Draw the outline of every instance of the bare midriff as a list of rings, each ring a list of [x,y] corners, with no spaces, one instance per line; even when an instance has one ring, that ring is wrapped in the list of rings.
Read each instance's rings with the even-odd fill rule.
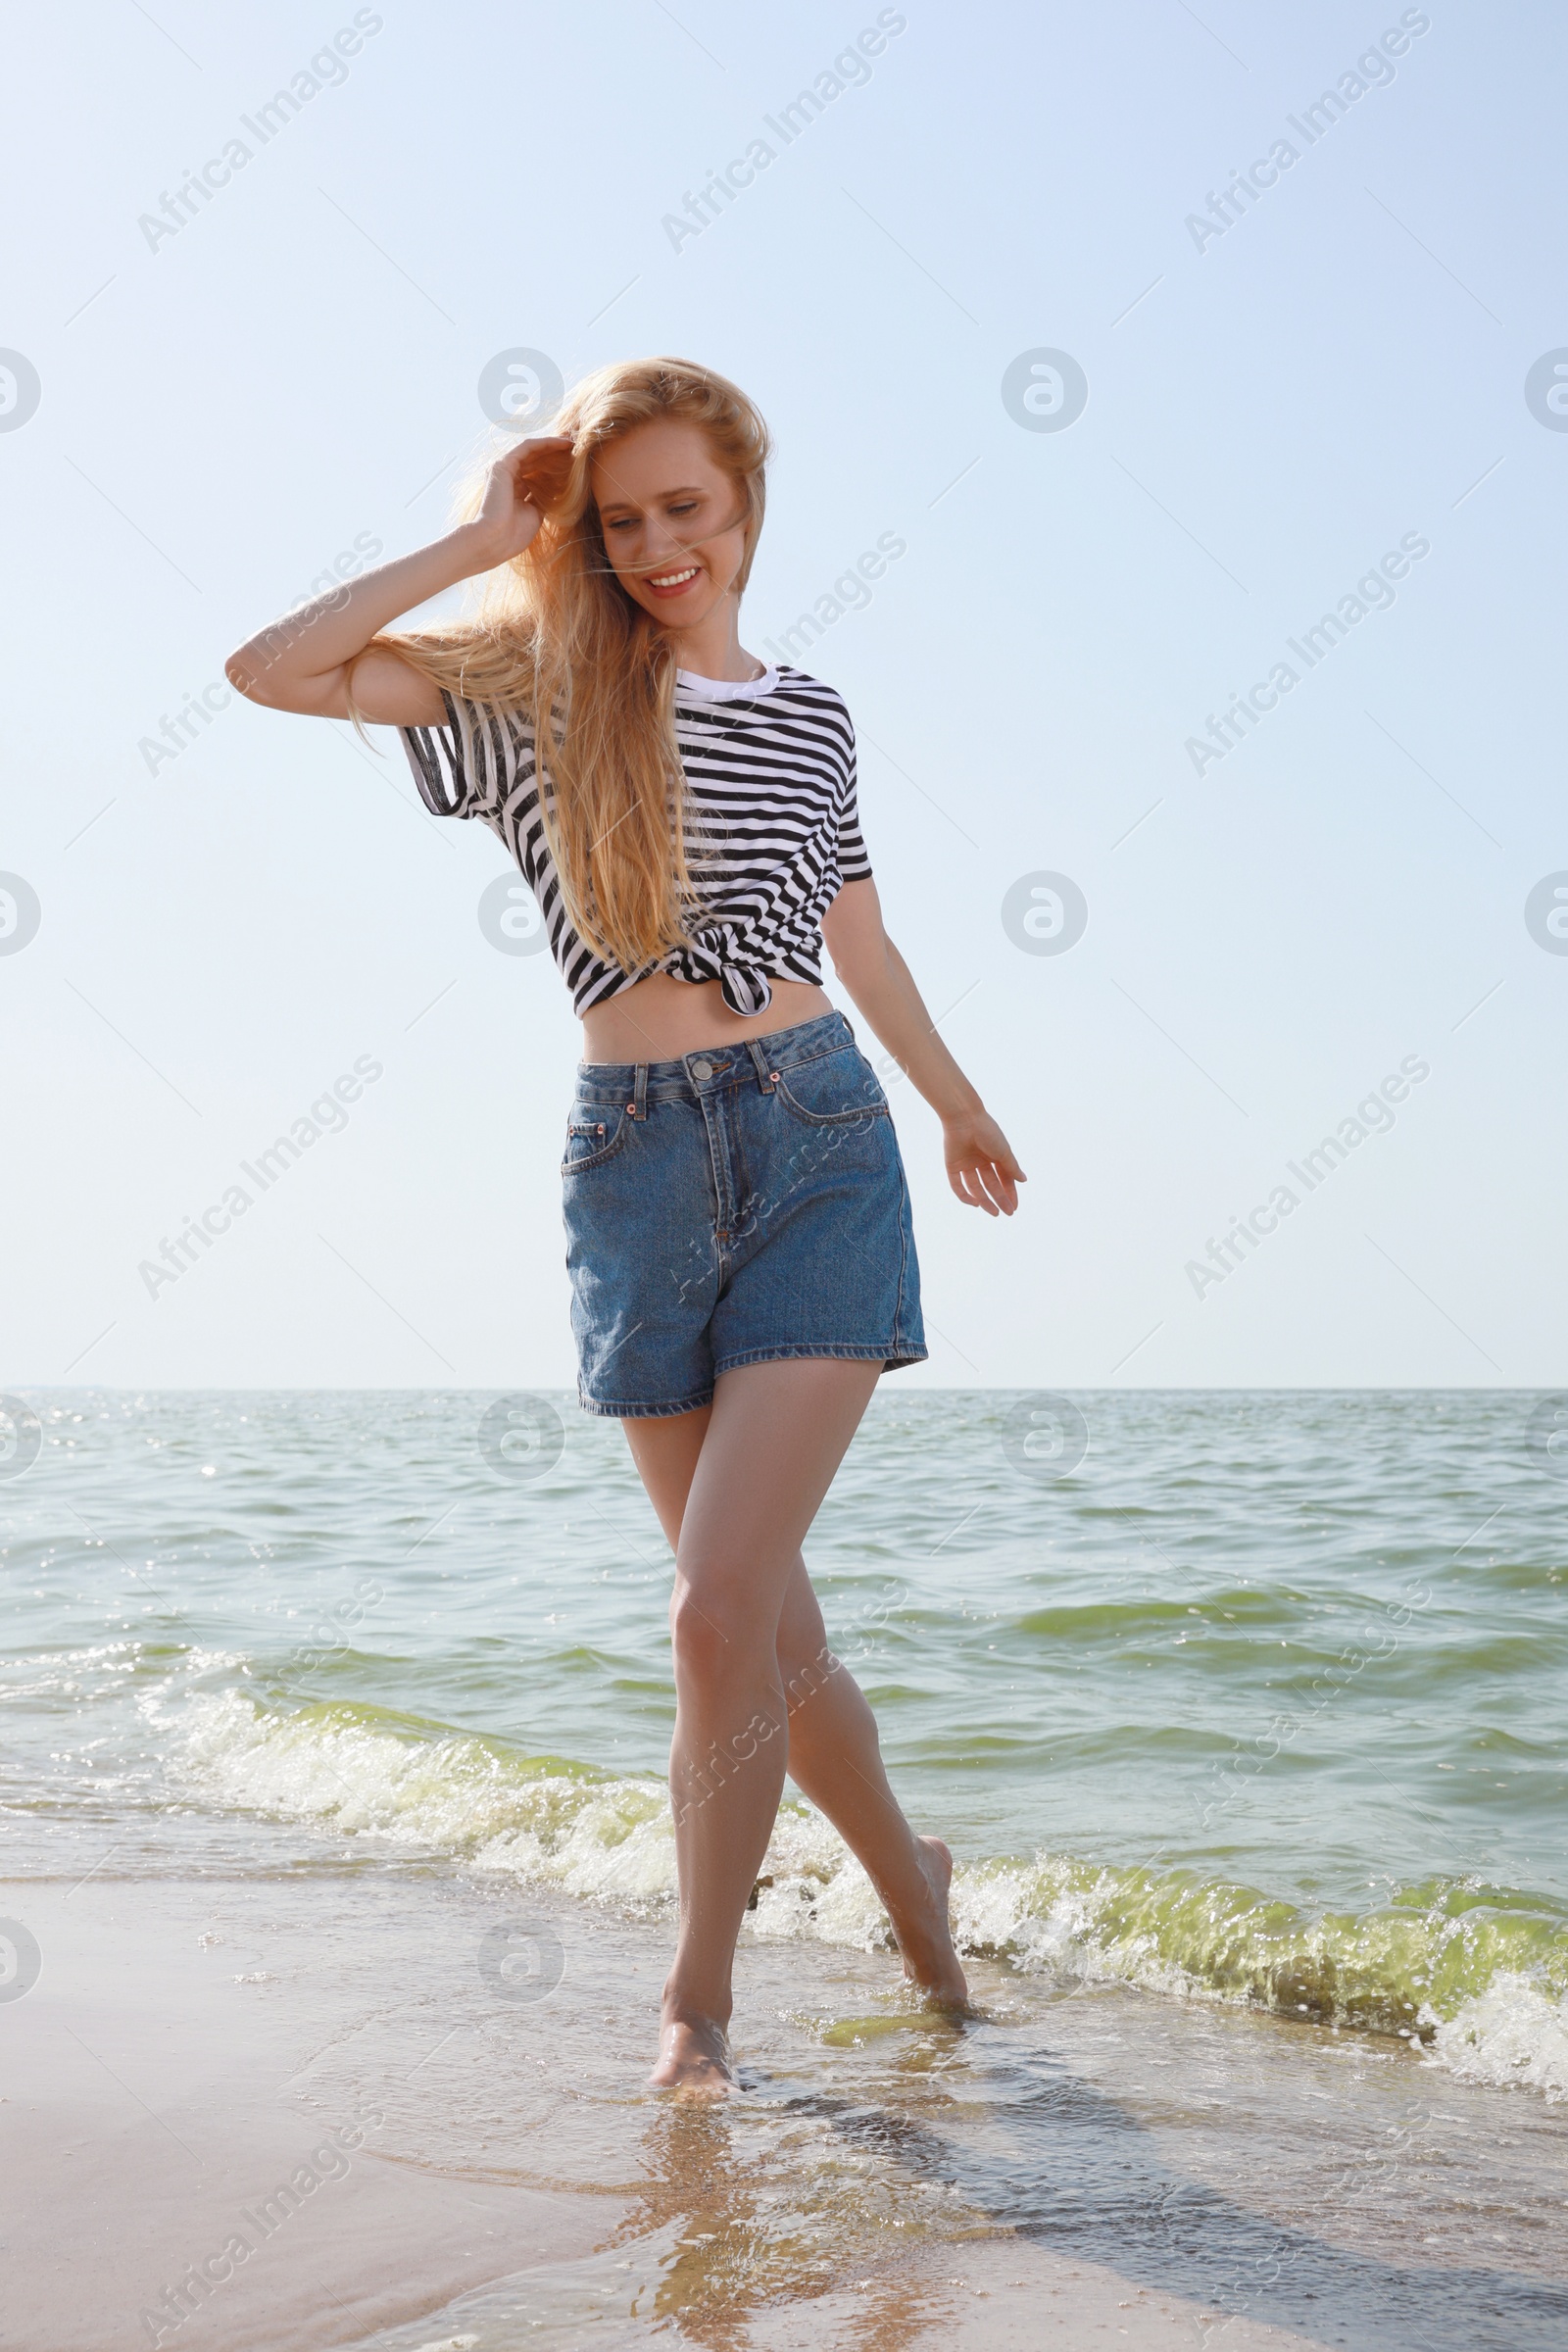
[[[736,1014],[725,1004],[719,982],[683,982],[666,973],[656,973],[588,1010],[583,1017],[583,1060],[591,1064],[632,1064],[675,1059],[708,1048],[737,1045],[827,1015],[835,1008],[823,989],[817,985],[780,979],[771,979],[771,1003],[765,1011],[748,1018]]]

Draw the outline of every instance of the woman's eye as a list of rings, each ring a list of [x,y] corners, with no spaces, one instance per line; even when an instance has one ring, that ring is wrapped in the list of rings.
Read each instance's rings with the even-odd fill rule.
[[[696,512],[698,502],[690,501],[672,506],[667,511],[673,515],[685,515]]]

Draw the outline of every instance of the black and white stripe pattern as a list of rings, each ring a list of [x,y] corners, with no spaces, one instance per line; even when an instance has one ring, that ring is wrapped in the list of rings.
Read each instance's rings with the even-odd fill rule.
[[[533,732],[515,711],[498,715],[443,691],[447,725],[400,729],[422,799],[435,814],[481,818],[496,831],[539,902],[553,952],[580,1014],[657,969],[690,982],[719,980],[726,1004],[740,1016],[760,1013],[771,1002],[770,978],[821,981],[821,917],[844,883],[872,873],[858,826],[855,736],[846,706],[834,689],[786,664],[744,686],[676,675],[675,732],[688,791],[688,858],[698,901],[689,946],[633,974],[601,960],[570,925],[540,815]]]

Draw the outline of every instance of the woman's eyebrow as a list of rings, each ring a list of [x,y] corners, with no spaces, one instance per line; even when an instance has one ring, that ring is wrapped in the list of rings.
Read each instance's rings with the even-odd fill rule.
[[[671,488],[656,493],[650,504],[680,497],[704,495],[703,487],[694,485]],[[601,514],[624,508],[638,510],[639,502],[626,498],[612,497],[599,503]]]

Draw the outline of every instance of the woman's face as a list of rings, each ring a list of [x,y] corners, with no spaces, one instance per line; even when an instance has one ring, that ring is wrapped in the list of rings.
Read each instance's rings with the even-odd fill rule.
[[[744,559],[747,505],[743,490],[715,462],[709,439],[696,424],[660,418],[638,426],[601,451],[591,465],[590,485],[610,562],[620,584],[635,602],[667,628],[684,629],[700,623],[732,589]]]

